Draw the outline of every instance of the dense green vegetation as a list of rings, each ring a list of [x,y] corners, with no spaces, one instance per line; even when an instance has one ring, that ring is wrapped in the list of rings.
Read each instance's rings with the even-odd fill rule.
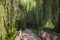
[[[53,30],[57,33],[59,33],[60,31],[59,32],[60,28],[59,25],[60,27],[60,0],[0,0],[0,40],[13,40],[14,39],[16,35],[16,31],[20,30],[18,29],[22,29],[22,30],[26,28],[33,28],[31,29],[33,33],[34,32],[37,36],[38,34],[37,29],[41,30],[38,28],[45,28]],[[35,29],[36,29],[36,30],[35,31]]]

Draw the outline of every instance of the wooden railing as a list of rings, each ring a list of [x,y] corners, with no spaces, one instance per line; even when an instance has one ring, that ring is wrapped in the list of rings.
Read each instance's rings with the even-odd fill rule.
[[[60,40],[60,34],[54,33],[48,31],[42,30],[40,30],[39,33],[40,37],[44,40]]]

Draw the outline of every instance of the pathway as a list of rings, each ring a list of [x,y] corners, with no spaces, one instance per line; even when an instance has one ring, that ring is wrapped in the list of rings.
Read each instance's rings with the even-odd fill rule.
[[[23,31],[23,33],[21,33],[21,30],[20,33],[16,36],[15,40],[21,40],[21,38],[22,38],[22,40],[42,40],[36,36],[35,36],[35,34],[32,33],[32,31],[28,29],[26,29],[25,31]],[[21,36],[22,36],[22,37]]]

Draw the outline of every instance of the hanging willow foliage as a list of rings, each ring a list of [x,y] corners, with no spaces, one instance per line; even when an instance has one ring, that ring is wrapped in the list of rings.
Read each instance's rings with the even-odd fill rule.
[[[7,35],[9,37],[7,39],[13,40],[16,33],[17,29],[20,29],[20,28],[26,28],[30,26],[31,28],[38,28],[38,27],[47,27],[52,29],[57,28],[58,30],[59,26],[56,26],[57,24],[59,24],[60,21],[59,20],[60,20],[59,16],[60,17],[60,11],[59,10],[60,10],[60,7],[59,7],[60,6],[60,3],[59,2],[60,2],[60,0],[0,0],[0,35],[1,35],[0,38],[1,40],[4,40],[6,36]],[[3,39],[1,38],[1,36],[4,37]],[[17,20],[19,20],[18,22]],[[2,29],[4,29],[2,30]],[[28,26],[27,26],[28,25]],[[1,32],[2,31],[2,32]],[[12,37],[13,36],[13,37]]]

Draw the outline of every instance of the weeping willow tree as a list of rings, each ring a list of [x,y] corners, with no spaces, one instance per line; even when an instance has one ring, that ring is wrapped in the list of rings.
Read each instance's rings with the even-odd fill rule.
[[[29,27],[31,25],[35,26],[36,28],[39,27],[44,27],[48,28],[53,29],[55,28],[56,30],[60,29],[59,25],[60,23],[59,24],[60,20],[59,22],[60,18],[59,19],[60,15],[60,10],[59,12],[60,8],[59,10],[60,6],[60,2],[59,4],[60,1],[58,0],[0,0],[0,38],[1,40],[5,40],[6,37],[8,40],[13,40],[16,34],[17,29],[23,28],[27,28],[26,23],[29,24],[26,22],[30,22],[30,23]],[[36,25],[37,25],[38,26],[36,26]],[[2,29],[3,29],[3,30],[2,31]]]
[[[3,1],[0,1],[0,36],[0,40],[5,40],[5,39],[7,35],[7,33],[4,26],[4,8],[3,3],[1,3]]]
[[[56,5],[55,5],[57,8],[55,8],[56,10],[54,12],[56,12],[55,18],[56,18],[56,25],[55,25],[55,30],[56,32],[60,33],[59,29],[60,30],[60,27],[59,27],[60,26],[60,21],[59,20],[60,20],[59,16],[60,17],[60,11],[59,10],[60,10],[60,3],[59,2],[60,2],[60,0],[57,0],[55,1],[56,2]],[[56,5],[57,5],[57,6]]]
[[[41,21],[43,26],[45,25],[45,27],[54,29],[54,28],[58,21],[59,11],[59,5],[58,0],[42,0],[42,10],[41,8],[42,16],[41,14],[42,18],[43,19],[40,19],[44,21]],[[40,1],[40,3],[41,3],[41,2]]]

